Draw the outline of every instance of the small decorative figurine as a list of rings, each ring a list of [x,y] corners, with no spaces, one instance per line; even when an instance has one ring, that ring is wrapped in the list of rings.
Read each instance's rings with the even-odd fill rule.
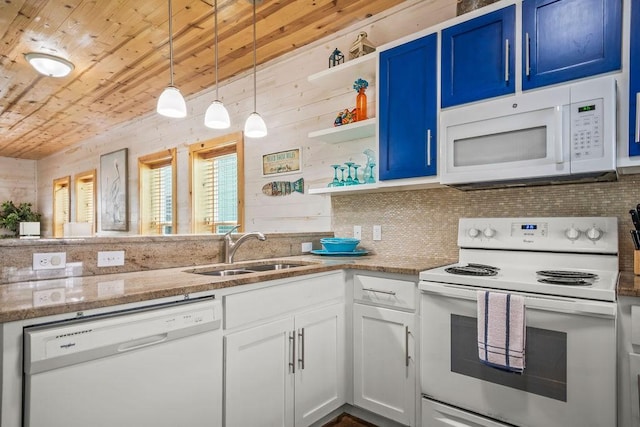
[[[370,42],[368,41],[366,32],[360,32],[357,37],[356,41],[352,45],[349,51],[349,55],[350,59],[354,59],[363,56],[376,50],[375,46]]]
[[[344,55],[336,48],[330,56],[329,59],[329,68],[344,63]]]
[[[342,110],[344,111],[339,112],[335,120],[334,121],[334,127],[335,127],[355,122],[356,114],[356,109],[351,110],[347,109]]]

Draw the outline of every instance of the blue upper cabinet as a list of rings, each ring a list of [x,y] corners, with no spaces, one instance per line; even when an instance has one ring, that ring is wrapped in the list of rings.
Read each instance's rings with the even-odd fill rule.
[[[523,54],[522,65],[523,73],[522,88],[525,90],[616,70],[621,68],[621,48],[622,0],[524,0],[522,6],[522,15],[523,26],[522,30]]]
[[[629,104],[629,156],[640,156],[640,58],[640,0],[631,0],[631,21],[630,52],[630,67],[629,71],[630,81],[630,87],[629,91],[630,95]]]
[[[515,46],[514,42],[515,28],[515,5],[507,7],[481,16],[442,30],[441,69],[441,104],[443,108],[492,97],[515,93]]]
[[[379,53],[379,73],[378,80],[379,102],[379,148],[380,152],[379,179],[384,180],[437,175],[436,159],[437,147],[437,100],[436,96],[437,82],[437,34],[432,34]]]

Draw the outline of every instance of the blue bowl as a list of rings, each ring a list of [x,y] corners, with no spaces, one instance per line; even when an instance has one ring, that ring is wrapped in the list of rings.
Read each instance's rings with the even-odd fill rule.
[[[351,238],[323,238],[319,240],[327,252],[353,252],[356,248],[360,241],[359,239]]]

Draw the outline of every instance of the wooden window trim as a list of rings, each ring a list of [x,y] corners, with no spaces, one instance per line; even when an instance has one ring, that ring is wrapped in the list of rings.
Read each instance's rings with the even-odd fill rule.
[[[207,158],[207,154],[211,157],[235,152],[237,156],[237,184],[238,204],[237,209],[238,215],[239,233],[244,231],[245,196],[244,185],[244,145],[243,132],[234,132],[202,142],[196,143],[189,145],[189,191],[191,211],[191,233],[196,233],[196,202],[193,191],[194,177],[194,166],[198,157]],[[224,150],[226,146],[229,150]]]
[[[80,215],[79,214],[81,208],[78,204],[79,199],[77,196],[78,192],[78,188],[83,182],[88,180],[92,180],[93,184],[93,220],[91,224],[92,226],[92,233],[95,233],[97,229],[97,195],[98,191],[97,174],[96,168],[91,170],[87,171],[77,174],[74,179],[75,183],[76,202],[75,205],[75,218],[77,222]]]
[[[71,179],[70,175],[65,177],[57,178],[53,180],[53,192],[52,196],[53,212],[52,231],[53,237],[64,237],[64,227],[58,231],[58,225],[59,219],[57,214],[56,195],[57,189],[66,187],[68,194],[67,207],[66,205],[67,212],[67,216],[66,220],[69,221],[70,219],[71,203],[71,193],[70,191]],[[63,218],[62,227],[63,227],[64,221]]]
[[[142,186],[143,176],[144,169],[154,169],[167,166],[171,166],[172,182],[172,187],[171,191],[172,195],[172,234],[177,234],[178,213],[177,210],[177,148],[171,148],[155,153],[138,157],[138,183],[139,205],[139,234],[143,234],[143,214],[142,210],[143,202],[143,190]]]

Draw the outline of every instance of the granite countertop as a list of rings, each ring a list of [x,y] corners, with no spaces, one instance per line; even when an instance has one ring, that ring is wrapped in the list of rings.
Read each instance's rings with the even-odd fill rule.
[[[619,276],[618,281],[617,291],[617,295],[621,296],[640,297],[640,276],[634,274],[633,271],[622,271]]]
[[[221,277],[196,274],[190,273],[195,269],[217,269],[227,266],[223,264],[215,264],[193,267],[186,267],[92,276],[73,277],[12,283],[0,285],[0,323],[118,305],[251,284],[267,281],[347,268],[360,270],[413,275],[417,276],[421,271],[451,263],[457,261],[447,259],[392,257],[373,255],[354,258],[336,257],[320,257],[310,256],[283,257],[267,260],[257,260],[233,263],[234,266],[280,261],[284,263],[291,262],[309,264],[296,268]],[[38,298],[47,298],[47,304],[35,304]]]

